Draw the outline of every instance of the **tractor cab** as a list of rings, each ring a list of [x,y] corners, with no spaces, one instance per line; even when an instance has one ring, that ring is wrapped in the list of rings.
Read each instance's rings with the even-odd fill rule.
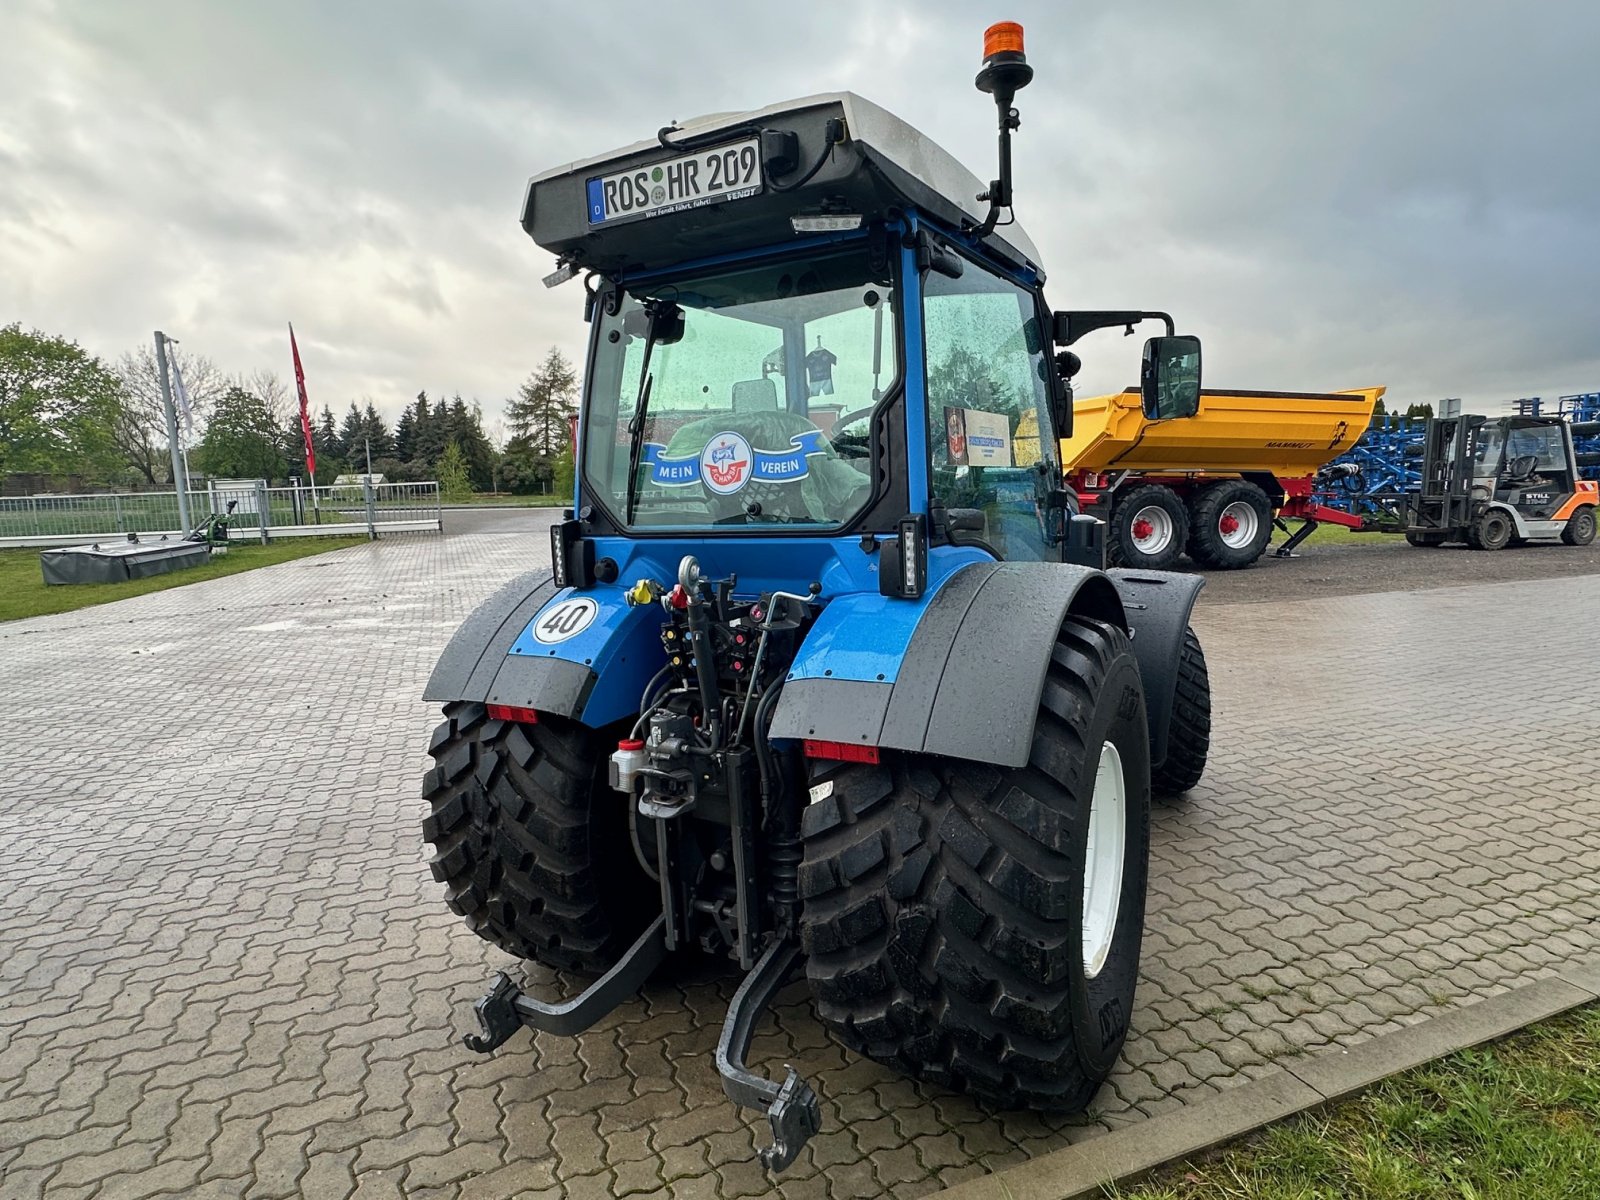
[[[914,128],[857,95],[839,92],[663,129],[655,139],[538,176],[530,183],[522,225],[559,259],[556,281],[584,274],[591,335],[579,431],[577,502],[585,536],[668,537],[896,536],[909,519],[927,545],[970,545],[1002,560],[1064,561],[1094,553],[1092,532],[1069,522],[1074,499],[1062,488],[1057,439],[1071,428],[1067,384],[1054,352],[1055,321],[1044,303],[1037,249],[1015,221],[998,227],[979,197],[1010,186],[1008,180],[986,185]]]

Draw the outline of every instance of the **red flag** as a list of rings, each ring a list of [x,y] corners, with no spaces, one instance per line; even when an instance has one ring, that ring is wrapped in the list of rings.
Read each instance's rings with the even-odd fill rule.
[[[309,414],[308,399],[303,370],[291,322],[289,327],[295,376],[298,394],[301,427],[303,435],[308,476],[311,483],[315,484],[315,457],[313,443],[311,420]]]

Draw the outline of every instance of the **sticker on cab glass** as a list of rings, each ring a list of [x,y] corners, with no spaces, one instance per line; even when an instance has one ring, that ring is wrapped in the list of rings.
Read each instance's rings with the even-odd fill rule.
[[[538,643],[549,645],[563,642],[582,632],[592,624],[598,614],[598,604],[590,597],[570,597],[549,605],[536,617],[533,627],[533,636]]]
[[[743,435],[732,431],[721,432],[712,437],[699,453],[676,457],[665,456],[666,446],[648,442],[642,449],[642,462],[648,466],[650,483],[663,487],[677,487],[701,484],[717,495],[731,495],[751,482],[794,482],[809,475],[809,457],[824,453],[824,436],[820,430],[809,430],[791,437],[789,450],[776,451],[753,448]]]

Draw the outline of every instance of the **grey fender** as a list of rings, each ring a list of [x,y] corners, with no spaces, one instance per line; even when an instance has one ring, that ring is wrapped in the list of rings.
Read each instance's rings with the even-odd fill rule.
[[[1184,635],[1197,597],[1206,580],[1198,575],[1119,568],[1107,571],[1120,597],[1144,689],[1153,769],[1165,761]]]
[[[536,613],[558,592],[547,569],[521,574],[492,595],[471,614],[450,639],[424,690],[424,700],[442,703],[460,700],[503,703],[575,717],[583,708],[596,677],[586,666],[556,658],[510,656],[511,647]]]
[[[1028,762],[1034,725],[1054,640],[1069,610],[1126,626],[1118,589],[1100,570],[1066,564],[1007,562],[972,564],[956,572],[928,602],[916,626],[894,682],[883,683],[829,679],[801,679],[786,684],[773,716],[771,737],[811,738],[929,753],[1017,768]]]

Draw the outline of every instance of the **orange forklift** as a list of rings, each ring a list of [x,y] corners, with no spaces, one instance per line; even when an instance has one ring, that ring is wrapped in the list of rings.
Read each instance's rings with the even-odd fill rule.
[[[1496,550],[1538,539],[1558,538],[1570,546],[1589,546],[1596,536],[1596,507],[1600,502],[1600,482],[1580,478],[1580,462],[1573,443],[1574,426],[1562,418],[1518,415],[1496,418],[1468,415],[1430,419],[1426,425],[1420,490],[1407,497],[1405,537],[1413,547],[1435,547],[1459,541],[1476,550]]]

